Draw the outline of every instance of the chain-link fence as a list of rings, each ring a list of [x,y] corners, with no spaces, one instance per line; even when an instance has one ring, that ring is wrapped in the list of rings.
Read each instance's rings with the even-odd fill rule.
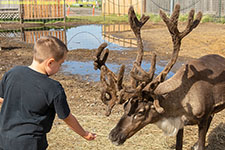
[[[150,13],[157,14],[159,13],[159,9],[161,9],[169,13],[171,12],[171,8],[173,8],[174,4],[179,3],[181,7],[181,14],[187,14],[191,9],[195,9],[196,12],[200,11],[205,15],[211,15],[215,17],[220,17],[225,16],[225,0],[166,0],[168,1],[162,0],[146,0],[146,13]]]
[[[175,4],[179,3],[181,7],[181,14],[187,14],[191,9],[195,9],[196,12],[200,11],[204,14],[211,15],[216,17],[220,17],[225,16],[225,0],[102,0],[102,7],[103,5],[102,11],[105,15],[112,14],[123,15],[127,14],[127,11],[130,5],[133,5],[136,10],[136,12],[140,14],[145,13],[157,14],[159,13],[159,9],[161,9],[170,14],[173,10]]]

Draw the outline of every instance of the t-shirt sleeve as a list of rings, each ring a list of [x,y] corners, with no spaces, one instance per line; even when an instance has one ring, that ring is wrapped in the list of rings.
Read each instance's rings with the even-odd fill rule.
[[[4,98],[4,84],[6,76],[5,74],[2,79],[0,81],[0,97],[3,98]]]
[[[64,118],[68,117],[69,113],[70,113],[70,109],[68,105],[66,95],[63,89],[62,89],[60,93],[54,100],[54,105],[56,113],[60,119],[66,119]]]

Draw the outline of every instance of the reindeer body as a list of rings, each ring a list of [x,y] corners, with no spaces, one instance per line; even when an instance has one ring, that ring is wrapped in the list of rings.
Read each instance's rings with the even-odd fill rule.
[[[195,60],[190,62],[179,69],[174,76],[162,83],[156,88],[155,92],[158,96],[160,104],[164,109],[164,113],[158,115],[159,119],[153,119],[158,121],[154,123],[160,128],[168,135],[176,135],[179,129],[182,129],[184,125],[193,125],[197,124],[200,125],[204,121],[211,117],[213,114],[218,112],[225,108],[225,58],[218,55],[207,55]],[[207,127],[207,121],[205,125]]]
[[[162,95],[159,97],[160,105],[164,108],[166,117],[178,117],[177,114],[179,114],[185,124],[198,124],[201,119],[219,111],[225,107],[225,58],[218,55],[206,55],[196,60],[192,61],[187,64],[182,66],[176,73],[173,77],[163,82],[155,89],[155,94]]]
[[[183,31],[179,31],[178,26],[178,21],[180,9],[180,5],[176,5],[173,13],[169,19],[163,11],[160,11],[160,16],[166,24],[172,38],[173,46],[173,52],[170,60],[160,74],[154,78],[155,67],[156,63],[156,56],[154,53],[151,60],[151,66],[148,72],[140,68],[144,53],[141,35],[141,27],[148,21],[149,17],[143,15],[139,21],[136,16],[133,7],[130,7],[128,15],[130,25],[138,41],[138,53],[132,69],[130,73],[131,81],[131,86],[123,85],[123,78],[125,66],[122,65],[117,76],[105,65],[109,52],[107,48],[102,59],[100,57],[107,44],[103,43],[98,49],[94,62],[95,69],[100,69],[101,73],[100,77],[103,87],[101,91],[101,100],[108,106],[106,116],[110,115],[112,108],[117,104],[124,104],[124,114],[115,127],[110,131],[109,138],[114,144],[119,145],[123,143],[137,132],[148,124],[153,123],[163,130],[167,135],[176,135],[176,150],[182,150],[183,134],[183,129],[185,125],[198,125],[199,131],[198,141],[193,148],[196,150],[204,150],[205,146],[205,140],[207,132],[214,114],[225,108],[225,58],[218,55],[207,55],[195,60],[191,61],[179,69],[174,76],[167,80],[165,80],[167,75],[177,60],[180,49],[182,39],[198,26],[202,17],[202,13],[200,12],[196,15],[196,19],[194,19],[194,10],[190,10],[188,18],[188,23],[186,27]]]

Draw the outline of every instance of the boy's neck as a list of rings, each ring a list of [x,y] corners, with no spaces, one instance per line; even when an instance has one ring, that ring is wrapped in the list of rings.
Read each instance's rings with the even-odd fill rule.
[[[43,74],[47,74],[44,68],[44,67],[43,63],[40,63],[34,60],[33,60],[32,64],[29,66],[28,67],[35,71]]]

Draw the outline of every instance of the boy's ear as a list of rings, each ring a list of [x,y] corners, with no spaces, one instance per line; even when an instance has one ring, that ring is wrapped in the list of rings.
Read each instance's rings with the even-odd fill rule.
[[[54,61],[55,63],[55,59],[53,58],[49,58],[47,62],[47,64],[48,66],[52,64]]]

